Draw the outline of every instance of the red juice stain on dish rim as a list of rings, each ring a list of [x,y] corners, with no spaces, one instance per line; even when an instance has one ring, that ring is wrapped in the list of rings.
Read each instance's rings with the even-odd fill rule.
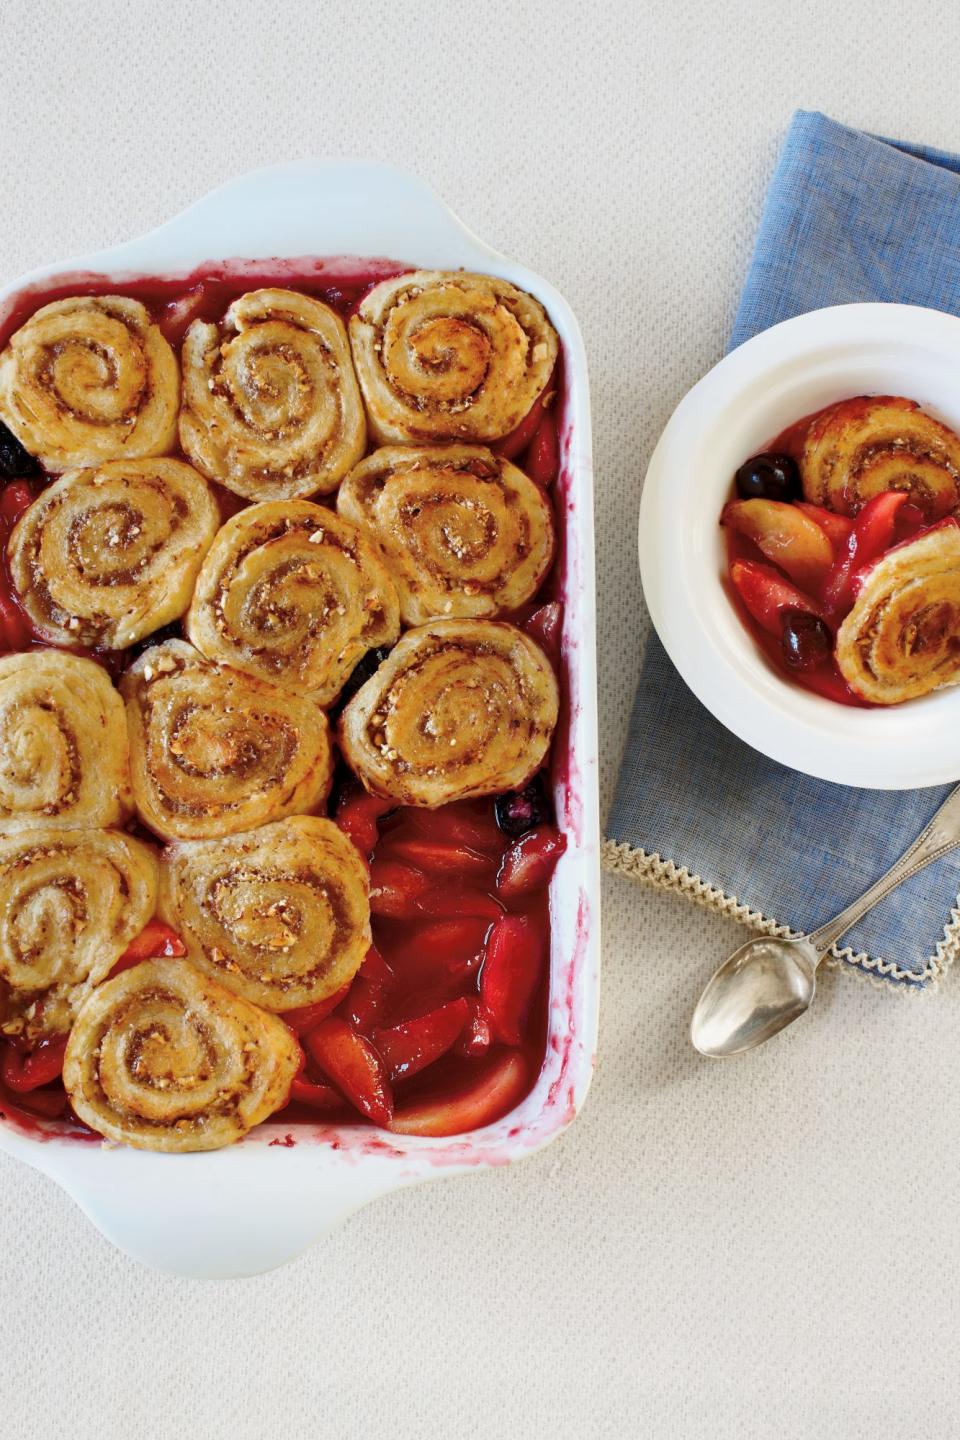
[[[586,892],[581,889],[578,905],[575,948],[565,970],[565,988],[560,1012],[567,1017],[566,1028],[552,1033],[551,1042],[559,1038],[560,1067],[558,1075],[551,1083],[547,1098],[547,1109],[563,1100],[561,1124],[572,1120],[576,1113],[576,1085],[569,1077],[577,1035],[576,1022],[576,997],[581,968],[585,960],[589,930],[589,901]]]
[[[582,778],[571,741],[572,725],[579,712],[579,673],[571,658],[578,649],[578,611],[582,598],[582,583],[577,568],[578,547],[571,543],[577,514],[573,497],[572,427],[566,370],[561,357],[556,374],[558,425],[560,444],[560,471],[554,488],[557,501],[558,535],[557,552],[546,598],[557,599],[563,608],[560,660],[560,712],[552,749],[551,774],[556,795],[562,798],[562,806],[558,804],[558,816],[576,844],[581,844],[583,836]]]
[[[0,345],[42,305],[67,296],[120,293],[140,300],[176,346],[193,319],[218,319],[237,296],[250,288],[291,285],[326,302],[346,320],[376,283],[417,268],[391,259],[305,258],[205,262],[186,272],[164,275],[129,274],[106,277],[94,272],[65,272],[22,288],[0,304]],[[579,599],[578,577],[567,574],[568,557],[578,555],[569,535],[576,518],[571,492],[572,472],[568,395],[561,356],[555,378],[557,397],[554,403],[561,443],[561,467],[554,489],[557,497],[558,547],[551,573],[535,599],[536,606],[557,599],[563,606],[561,656],[561,712],[551,753],[550,772],[562,824],[576,842],[581,838],[583,812],[578,770],[569,745],[572,714],[577,712],[575,671],[570,664],[570,651],[576,648],[576,616],[570,602]],[[576,977],[587,940],[587,913],[581,897],[574,957],[567,963],[561,1002],[543,995],[543,1027],[538,1039],[541,1072],[549,1043],[555,1053],[557,1036],[546,1016],[568,1020],[560,1041],[561,1072],[551,1083],[542,1113],[524,1133],[535,1136],[555,1108],[573,1045]],[[313,1117],[304,1116],[300,1124],[304,1135],[345,1153],[407,1156],[402,1136],[393,1144],[354,1120],[348,1128],[307,1124]],[[0,1120],[38,1140],[65,1139],[100,1142],[101,1137],[69,1116],[56,1121],[33,1115],[11,1101],[5,1109],[0,1096]],[[476,1146],[470,1133],[436,1142],[416,1153],[431,1155],[431,1163],[507,1163],[513,1154]],[[298,1143],[288,1131],[267,1141],[270,1146],[289,1148]],[[110,657],[91,651],[91,657],[109,665]],[[522,1129],[512,1126],[506,1138],[515,1140]],[[225,512],[239,509],[228,495]],[[569,1118],[567,1110],[548,1129]],[[531,1073],[531,1087],[537,1086],[538,1073]],[[552,975],[549,989],[553,991],[558,979]],[[38,489],[50,478],[39,476]]]
[[[391,259],[344,256],[331,258],[300,257],[205,261],[187,271],[155,276],[138,272],[121,272],[108,277],[93,271],[67,271],[27,285],[0,303],[0,345],[5,345],[10,335],[44,304],[77,295],[88,296],[121,294],[140,300],[160,324],[166,309],[177,301],[183,301],[191,291],[198,291],[197,304],[190,318],[210,319],[221,316],[230,302],[249,288],[292,286],[323,300],[346,319],[358,306],[364,295],[379,282],[409,272],[418,267]]]
[[[72,1141],[101,1144],[104,1138],[72,1116],[51,1119],[32,1114],[20,1106],[15,1105],[6,1097],[0,1097],[0,1124],[38,1143],[47,1143],[53,1141]]]

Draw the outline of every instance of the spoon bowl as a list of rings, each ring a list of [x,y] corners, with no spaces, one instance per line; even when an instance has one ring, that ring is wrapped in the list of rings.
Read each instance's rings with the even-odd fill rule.
[[[745,943],[717,970],[702,993],[691,1020],[690,1035],[695,1048],[706,1057],[721,1058],[736,1055],[761,1044],[794,1021],[809,1008],[815,993],[818,952],[808,938],[761,937]]]
[[[889,869],[839,914],[811,934],[792,938],[762,937],[744,944],[716,971],[703,992],[692,1017],[690,1031],[692,1043],[701,1054],[717,1059],[736,1055],[762,1044],[806,1012],[814,998],[817,966],[834,944],[858,921],[905,880],[960,845],[960,785],[955,786],[921,832]]]

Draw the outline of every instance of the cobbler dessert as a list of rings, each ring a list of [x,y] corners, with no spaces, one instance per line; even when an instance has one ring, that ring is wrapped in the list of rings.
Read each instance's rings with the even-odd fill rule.
[[[345,287],[214,270],[182,292],[169,280],[54,291],[21,307],[0,339],[0,897],[0,1113],[9,1120],[161,1151],[210,1150],[235,1142],[264,1120],[369,1122],[401,1134],[453,1135],[497,1120],[529,1092],[544,1058],[549,960],[547,885],[567,840],[555,826],[546,768],[561,707],[560,604],[551,585],[557,533],[549,489],[558,471],[559,340],[539,302],[501,279],[461,273],[380,269]]]
[[[744,622],[775,667],[806,688],[843,704],[872,706],[896,704],[960,682],[960,437],[908,398],[866,395],[839,402],[792,425],[763,453],[748,459],[736,473],[734,495],[720,517],[727,534],[729,578]]]

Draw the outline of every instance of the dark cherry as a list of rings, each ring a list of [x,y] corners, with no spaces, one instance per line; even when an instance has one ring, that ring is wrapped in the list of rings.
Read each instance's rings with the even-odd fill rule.
[[[184,635],[180,620],[170,623],[153,632],[136,642],[125,651],[127,661],[131,663],[148,649],[172,639],[183,639]]]
[[[553,821],[552,808],[541,779],[538,775],[523,790],[502,794],[496,798],[494,808],[496,823],[504,833],[513,836],[520,836],[539,825]]]
[[[807,612],[799,610],[788,610],[783,613],[782,648],[784,660],[787,666],[795,670],[810,670],[824,663],[830,658],[833,648],[833,639],[830,629],[822,619]]]
[[[334,766],[329,796],[328,811],[330,815],[334,815],[342,798],[348,793],[356,791],[359,787],[359,783],[337,750],[335,754]]]
[[[784,454],[764,453],[747,460],[736,472],[736,494],[742,499],[760,498],[777,501],[788,501],[799,497],[802,492],[798,467],[793,458]]]
[[[9,480],[37,475],[41,473],[41,467],[38,461],[30,454],[7,426],[0,422],[0,477]]]
[[[341,691],[335,709],[338,713],[343,707],[374,674],[390,653],[390,648],[378,647],[368,651],[352,671]]]

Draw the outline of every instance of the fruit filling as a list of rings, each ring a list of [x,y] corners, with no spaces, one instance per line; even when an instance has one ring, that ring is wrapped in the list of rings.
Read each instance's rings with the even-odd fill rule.
[[[292,1046],[288,1102],[273,1114],[283,1124],[371,1123],[399,1134],[450,1136],[491,1123],[510,1111],[534,1085],[546,1047],[550,949],[549,882],[566,846],[550,799],[549,756],[542,747],[516,790],[422,808],[369,792],[345,766],[344,713],[387,666],[397,642],[367,649],[326,710],[336,770],[325,813],[358,850],[369,870],[370,945],[355,975],[323,999],[276,1013],[286,1027],[273,1051]],[[35,651],[67,652],[96,661],[126,696],[133,676],[151,682],[150,651],[159,644],[181,645],[187,636],[186,614],[119,649],[55,643],[32,624],[11,576],[7,545],[18,521],[57,477],[57,467],[46,470],[6,425],[0,427],[0,656]],[[80,1138],[97,1138],[72,1107],[63,1079],[68,1033],[50,1028],[44,993],[23,1011],[0,969],[0,1114],[27,1128],[55,1120]],[[242,282],[221,271],[197,278],[186,292],[173,281],[144,281],[110,288],[144,306],[167,342],[179,352],[192,325],[216,323],[239,297],[257,285],[291,285],[349,322],[376,286],[395,272],[383,266],[332,285],[306,275],[245,272]],[[558,361],[550,380],[512,431],[490,445],[490,454],[517,466],[545,498],[561,467],[557,422],[561,369]],[[119,983],[133,992],[136,967],[197,964],[188,932],[161,909],[123,949],[123,939],[102,965],[100,995]],[[550,569],[520,609],[496,616],[533,641],[546,672],[559,674],[563,612]],[[28,300],[5,324],[4,340],[39,307],[64,295],[100,295],[104,287],[82,284]],[[135,814],[124,822],[126,832],[162,862],[157,825]],[[248,503],[207,475],[222,524],[243,515]],[[255,763],[232,736],[218,731],[213,740],[225,765]],[[269,915],[281,952],[295,940],[287,909],[280,902]],[[173,440],[163,452],[180,463],[192,458]],[[443,632],[447,649],[463,641],[450,630]],[[553,682],[539,679],[548,701]]]
[[[774,667],[803,688],[852,707],[894,704],[960,681],[960,436],[904,397],[856,397],[828,407],[791,425],[763,452],[747,459],[735,473],[732,496],[720,516],[726,534],[728,579],[740,617]]]
[[[520,1100],[536,1075],[545,1045],[549,938],[547,886],[567,841],[550,820],[544,784],[539,779],[517,794],[425,811],[408,808],[386,809],[350,780],[334,808],[336,822],[370,860],[374,942],[354,980],[326,1000],[282,1015],[303,1048],[303,1062],[282,1121],[369,1121],[401,1133],[458,1134],[467,1114],[471,1129],[491,1122]],[[0,1042],[0,1108],[22,1122],[68,1116],[74,1123],[60,1079],[66,1036],[33,1044],[10,1037]],[[183,956],[184,942],[167,924],[152,919],[111,969],[114,977],[150,958]]]

